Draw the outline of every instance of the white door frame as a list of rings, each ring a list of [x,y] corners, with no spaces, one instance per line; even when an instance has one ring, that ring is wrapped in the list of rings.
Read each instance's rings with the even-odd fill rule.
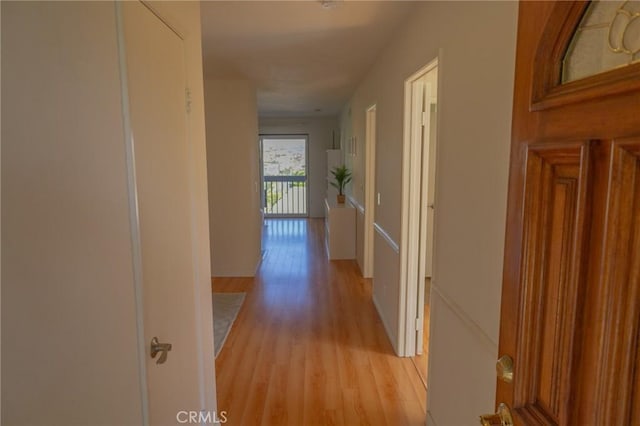
[[[363,277],[368,278],[373,278],[374,248],[374,239],[375,193],[375,169],[376,131],[377,127],[376,120],[376,103],[366,108],[365,141],[365,189],[364,200],[365,204],[364,213],[364,242]]]
[[[401,224],[400,261],[399,337],[399,356],[416,356],[416,327],[418,289],[416,285],[419,274],[424,271],[424,262],[420,262],[421,253],[420,240],[421,203],[423,186],[422,171],[422,136],[418,137],[418,128],[411,123],[422,122],[422,106],[418,112],[416,103],[420,103],[419,99],[414,99],[413,92],[414,84],[429,72],[438,67],[438,57],[405,80],[404,109],[403,158]]]

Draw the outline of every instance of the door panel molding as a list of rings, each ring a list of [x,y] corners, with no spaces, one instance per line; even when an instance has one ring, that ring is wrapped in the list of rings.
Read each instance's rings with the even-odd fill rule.
[[[640,370],[635,371],[640,353],[638,346],[639,334],[632,331],[639,329],[640,315],[640,235],[640,217],[637,213],[640,209],[640,138],[617,141],[612,142],[611,163],[607,201],[607,214],[604,236],[604,252],[600,287],[608,290],[602,295],[609,315],[603,315],[604,328],[602,350],[608,352],[608,356],[601,355],[603,360],[598,376],[600,382],[597,400],[599,404],[598,411],[603,414],[602,420],[613,421],[617,424],[632,424],[632,419],[639,420],[637,414],[639,409],[638,388]],[[628,395],[636,395],[633,400]]]
[[[573,424],[640,425],[640,192],[640,64],[629,65],[569,83],[560,84],[560,65],[563,53],[585,6],[585,2],[521,2],[519,8],[517,55],[501,313],[499,356],[509,355],[515,361],[513,382],[497,381],[496,406],[503,402],[512,409],[514,424],[568,425]]]
[[[532,423],[551,421],[557,424],[568,417],[562,402],[569,396],[574,351],[579,338],[574,332],[576,319],[579,315],[582,289],[580,285],[585,263],[583,253],[589,222],[590,210],[588,197],[590,176],[590,142],[530,145],[526,164],[521,286],[522,290],[521,311],[519,330],[527,330],[518,336],[516,357],[519,361],[516,376],[514,408]]]

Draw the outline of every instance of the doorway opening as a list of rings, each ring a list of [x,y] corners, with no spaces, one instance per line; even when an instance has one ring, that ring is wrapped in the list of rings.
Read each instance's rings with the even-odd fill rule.
[[[405,137],[404,142],[401,267],[401,294],[404,293],[401,317],[404,355],[412,358],[423,383],[427,385],[429,326],[429,308],[431,283],[434,278],[433,270],[436,166],[437,112],[438,66],[436,59],[410,77],[405,82]]]
[[[375,161],[376,139],[376,106],[375,104],[366,109],[365,138],[365,201],[364,224],[364,244],[363,277],[368,278],[373,278],[374,244],[375,188]]]
[[[262,188],[262,203],[265,217],[308,217],[309,206],[308,173],[308,135],[260,135],[260,153]]]

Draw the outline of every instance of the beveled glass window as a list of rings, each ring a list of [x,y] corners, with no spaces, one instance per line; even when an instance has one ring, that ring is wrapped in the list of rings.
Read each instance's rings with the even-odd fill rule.
[[[588,6],[573,36],[563,60],[562,67],[562,83],[577,80],[640,61],[640,0],[620,1],[602,1],[594,0]]]

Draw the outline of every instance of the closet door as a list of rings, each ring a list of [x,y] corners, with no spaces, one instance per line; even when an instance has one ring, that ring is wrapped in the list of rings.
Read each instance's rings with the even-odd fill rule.
[[[200,399],[197,372],[199,351],[196,333],[196,324],[192,227],[191,195],[189,178],[185,88],[186,77],[183,39],[145,5],[139,2],[122,2],[122,11],[131,136],[135,161],[135,189],[137,194],[142,290],[142,302],[149,415],[149,423],[153,425],[174,424],[179,411],[199,409]],[[157,339],[157,353],[153,354],[152,339]]]

